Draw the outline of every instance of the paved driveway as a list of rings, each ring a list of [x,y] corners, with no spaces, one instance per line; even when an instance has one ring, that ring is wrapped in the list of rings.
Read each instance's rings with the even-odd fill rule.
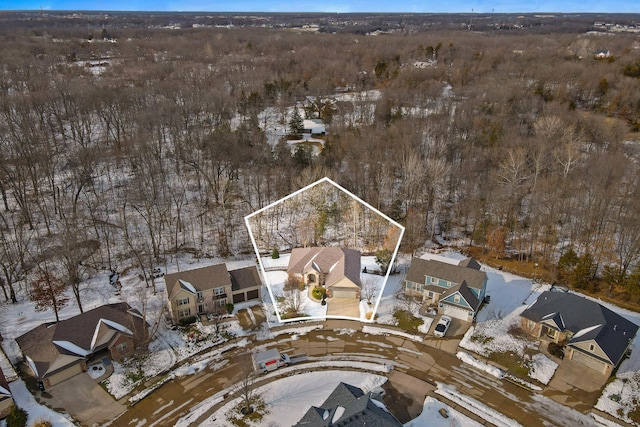
[[[360,319],[359,303],[361,302],[356,298],[340,298],[334,297],[327,299],[328,306],[327,307],[327,315],[338,316],[345,316],[352,317],[356,319]]]
[[[83,425],[90,426],[103,423],[113,419],[127,409],[124,405],[120,404],[86,373],[81,373],[47,390],[52,397],[46,400],[55,408],[62,408]]]

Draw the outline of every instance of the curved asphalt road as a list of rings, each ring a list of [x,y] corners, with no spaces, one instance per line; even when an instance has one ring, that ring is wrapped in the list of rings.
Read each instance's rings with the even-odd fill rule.
[[[436,381],[456,386],[460,392],[477,400],[525,426],[558,426],[577,425],[580,420],[570,420],[560,410],[557,401],[584,413],[590,410],[599,393],[576,396],[570,391],[564,394],[560,391],[554,390],[543,393],[553,395],[553,400],[507,381],[498,379],[462,363],[455,355],[460,336],[446,339],[426,339],[421,343],[391,334],[387,336],[363,334],[361,322],[342,320],[326,320],[322,328],[300,336],[297,340],[285,340],[285,335],[270,341],[258,341],[258,345],[272,345],[281,351],[291,354],[305,353],[312,359],[329,357],[333,360],[358,360],[367,361],[373,357],[381,363],[385,360],[394,365],[394,369],[388,374],[386,405],[402,423],[420,415],[425,395],[432,395],[485,425],[492,425],[470,411],[434,394]],[[227,354],[228,364],[215,372],[209,367],[192,376],[178,378],[163,385],[109,424],[113,426],[148,427],[173,425],[194,406],[205,399],[231,386],[239,380],[242,371],[238,363],[240,355],[252,350],[246,347],[237,349]],[[214,407],[197,422],[202,421],[218,407]],[[350,335],[344,333],[343,328],[357,331]]]

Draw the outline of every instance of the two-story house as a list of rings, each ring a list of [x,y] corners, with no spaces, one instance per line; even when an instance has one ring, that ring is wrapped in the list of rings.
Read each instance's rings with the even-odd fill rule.
[[[439,313],[467,321],[471,321],[475,318],[486,293],[487,277],[486,273],[480,271],[480,264],[472,258],[466,258],[457,264],[431,259],[413,258],[405,279],[405,294],[421,297],[424,304],[437,304]]]
[[[173,323],[176,324],[183,318],[194,316],[210,314],[222,314],[227,312],[226,305],[230,303],[236,303],[260,298],[260,291],[262,284],[259,274],[255,266],[228,271],[225,263],[164,275],[165,290],[169,305]]]

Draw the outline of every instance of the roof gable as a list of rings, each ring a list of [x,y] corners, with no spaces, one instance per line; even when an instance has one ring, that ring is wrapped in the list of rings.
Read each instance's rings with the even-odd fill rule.
[[[433,260],[428,260],[413,257],[411,264],[406,276],[406,280],[418,283],[425,283],[426,275],[458,284],[466,282],[467,286],[478,289],[482,289],[486,281],[486,273],[480,271],[474,268],[450,264],[444,262]]]
[[[15,339],[29,364],[36,374],[41,377],[82,360],[95,350],[95,345],[103,342],[98,338],[108,329],[131,335],[137,334],[146,335],[146,325],[138,312],[126,303],[117,303],[102,306],[54,324],[43,324]]]
[[[215,265],[164,275],[165,285],[165,291],[170,299],[174,298],[177,292],[182,289],[194,294],[199,291],[203,291],[225,286],[231,286],[231,280],[225,263]]]
[[[537,300],[521,313],[521,316],[537,323],[548,322],[560,315],[565,327],[560,330],[572,332],[574,336],[566,343],[569,345],[583,341],[593,339],[612,362],[616,365],[620,362],[630,342],[635,336],[638,330],[638,326],[618,314],[596,302],[572,293],[544,291]],[[555,324],[560,324],[557,320]]]
[[[303,274],[311,269],[326,274],[324,285],[328,287],[345,277],[352,281],[355,285],[360,286],[360,277],[361,255],[359,251],[338,247],[311,247],[307,248],[293,248],[287,270],[289,272],[299,274]]]

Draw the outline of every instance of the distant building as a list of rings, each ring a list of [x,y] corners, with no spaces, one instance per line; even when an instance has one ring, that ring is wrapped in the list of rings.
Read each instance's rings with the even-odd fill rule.
[[[345,249],[338,247],[311,247],[307,248],[296,248],[292,251],[287,271],[297,275],[305,284],[318,287],[325,287],[328,297],[351,298],[360,298],[361,290],[360,274],[361,256],[360,252],[350,249]]]
[[[164,275],[166,295],[169,303],[173,324],[177,324],[182,318],[201,315],[226,313],[226,303],[237,303],[261,298],[262,281],[255,266],[228,271],[225,263],[170,274]]]
[[[521,313],[521,326],[524,331],[537,338],[554,342],[560,345],[565,345],[569,352],[564,356],[606,375],[610,375],[623,359],[638,330],[639,326],[596,302],[572,293],[546,291],[541,294],[534,303]]]
[[[326,135],[326,126],[322,120],[318,119],[303,119],[303,134],[318,135]]]

